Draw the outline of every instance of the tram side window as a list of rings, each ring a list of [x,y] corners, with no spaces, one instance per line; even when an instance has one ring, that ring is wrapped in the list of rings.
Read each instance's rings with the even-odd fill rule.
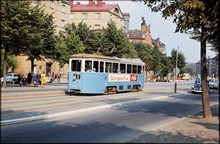
[[[137,65],[133,65],[133,73],[137,73]]]
[[[128,64],[127,65],[127,73],[131,73],[132,69],[132,65]]]
[[[111,73],[112,71],[112,63],[108,62],[106,62],[105,65],[105,72],[107,73]]]
[[[118,63],[113,63],[113,73],[118,73]]]
[[[120,73],[125,73],[125,69],[126,65],[124,64],[120,64]]]
[[[142,66],[139,66],[138,64],[138,74],[141,74],[142,72]]]
[[[99,68],[98,64],[99,62],[98,61],[94,61],[93,64],[93,70],[94,72],[98,72],[99,71],[98,68]]]
[[[71,67],[71,71],[81,71],[81,60],[72,60],[71,65],[72,63]]]
[[[104,70],[104,62],[100,61],[100,72],[102,72],[103,74]]]
[[[86,60],[85,63],[85,71],[88,72],[92,72],[92,61]]]

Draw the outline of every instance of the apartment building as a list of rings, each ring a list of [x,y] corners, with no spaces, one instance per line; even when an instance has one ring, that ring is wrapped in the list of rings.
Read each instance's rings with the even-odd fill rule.
[[[88,0],[88,3],[86,4],[82,4],[79,2],[71,1],[70,21],[76,24],[77,25],[81,22],[86,23],[92,30],[103,29],[101,28],[106,28],[109,21],[111,20],[115,22],[118,29],[123,28],[121,29],[125,30],[125,22],[123,14],[120,9],[120,7],[116,4],[107,4],[101,0],[97,0],[97,2],[96,2],[92,0]]]
[[[219,60],[218,56],[216,56],[212,58],[208,57],[206,60],[207,76],[210,77],[219,78]],[[195,71],[197,75],[200,74],[201,74],[201,61],[199,61],[197,63],[196,62]]]
[[[42,6],[46,14],[52,14],[54,18],[54,22],[56,26],[56,34],[60,33],[58,32],[62,30],[63,30],[65,24],[70,23],[70,5],[69,1],[65,0],[46,0],[48,1],[42,0],[32,0],[31,6],[32,5],[33,6],[37,5]],[[34,72],[37,73],[41,73],[44,71],[46,74],[54,72],[55,73],[61,73],[61,77],[66,77],[68,72],[68,67],[67,63],[63,68],[60,68],[58,62],[56,62],[50,59],[44,59],[46,60],[39,61],[35,60],[34,63]],[[18,63],[18,67],[14,71],[23,74],[27,74],[30,70],[31,72],[31,62],[27,60],[27,56],[17,56],[16,59]]]

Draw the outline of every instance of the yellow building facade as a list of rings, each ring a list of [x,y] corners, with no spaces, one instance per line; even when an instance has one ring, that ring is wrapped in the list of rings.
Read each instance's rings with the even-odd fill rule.
[[[60,33],[58,32],[62,30],[67,23],[70,23],[70,5],[69,1],[65,0],[50,0],[46,1],[42,0],[32,0],[31,3],[32,1],[31,5],[34,6],[38,5],[43,7],[44,12],[48,14],[52,14],[54,19],[54,23],[56,26],[56,34]],[[64,79],[67,77],[68,69],[68,64],[65,64],[63,68],[61,68],[59,67],[59,63],[54,61],[50,59],[46,59],[39,61],[35,60],[34,63],[34,72],[37,73],[41,73],[45,72],[47,74],[51,74],[53,71],[56,75],[56,73],[61,73],[61,78],[65,78]],[[17,55],[16,60],[18,64],[17,68],[14,71],[21,74],[26,74],[31,71],[31,62],[28,60],[26,59],[29,57],[25,56],[18,56]]]
[[[88,0],[88,4],[82,4],[79,2],[70,1],[71,8],[70,15],[70,21],[76,24],[77,25],[81,22],[86,23],[92,30],[106,28],[108,23],[111,20],[115,22],[118,29],[122,29],[125,30],[125,22],[123,14],[120,8],[117,4],[107,4],[101,0],[97,0],[97,2],[96,2],[92,0]]]
[[[124,30],[126,29],[124,17],[122,12],[117,4],[105,4],[102,0],[98,0],[95,2],[92,0],[88,0],[88,4],[81,4],[78,2],[71,0],[31,0],[31,5],[34,6],[38,5],[43,7],[45,13],[53,15],[54,19],[54,23],[56,26],[56,34],[63,30],[64,26],[69,23],[75,23],[76,26],[82,21],[93,29],[99,29],[106,28],[109,21],[111,20],[115,22],[118,29],[122,28]],[[61,80],[67,80],[68,68],[68,64],[65,64],[63,68],[59,68],[59,63],[50,59],[45,59],[40,61],[34,60],[34,73],[41,73],[45,72],[47,74],[52,74],[52,72],[57,73],[61,73]],[[27,60],[28,56],[17,56],[16,58],[18,65],[14,72],[26,75],[31,71],[31,61]]]

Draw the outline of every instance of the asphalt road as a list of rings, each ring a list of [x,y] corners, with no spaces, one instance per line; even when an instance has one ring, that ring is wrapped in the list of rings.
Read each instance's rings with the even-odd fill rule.
[[[100,109],[96,109],[84,111],[79,111],[76,113],[68,113],[56,117],[10,125],[1,126],[1,142],[4,143],[8,142],[23,143],[39,143],[60,142],[64,143],[69,142],[73,143],[78,142],[84,142],[88,143],[95,142],[125,142],[146,132],[152,129],[160,127],[193,114],[202,109],[201,102],[201,95],[188,93],[187,90],[190,90],[190,82],[180,83],[177,94],[173,94],[172,84],[164,84],[151,85],[147,84],[145,88],[142,92],[124,93],[114,95],[88,96],[57,96],[29,98],[24,98],[4,100],[2,104],[2,118],[6,120],[14,119],[20,117],[25,117],[42,114],[63,113],[67,111],[71,111],[88,108],[107,105],[112,105],[109,107],[104,107]],[[218,94],[214,91],[210,97],[212,103],[218,101]]]

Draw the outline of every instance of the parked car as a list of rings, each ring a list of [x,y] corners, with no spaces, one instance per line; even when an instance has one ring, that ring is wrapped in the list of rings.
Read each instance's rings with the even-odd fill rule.
[[[22,76],[21,75],[17,73],[7,73],[6,76],[6,83],[16,84],[18,82],[19,84],[18,80],[18,77]],[[3,84],[3,76],[1,79],[1,83]]]
[[[191,87],[191,91],[192,93],[195,92],[201,93],[202,92],[201,81],[200,79],[196,79],[194,83]]]
[[[215,79],[209,79],[209,88],[212,89],[219,89],[219,80]]]
[[[196,79],[194,83],[191,87],[191,92],[193,93],[194,92],[198,93],[202,93],[202,90],[201,79]],[[208,86],[208,91],[210,94],[210,89]]]
[[[51,76],[47,76],[46,79],[46,83],[52,83],[53,82],[53,78]]]

